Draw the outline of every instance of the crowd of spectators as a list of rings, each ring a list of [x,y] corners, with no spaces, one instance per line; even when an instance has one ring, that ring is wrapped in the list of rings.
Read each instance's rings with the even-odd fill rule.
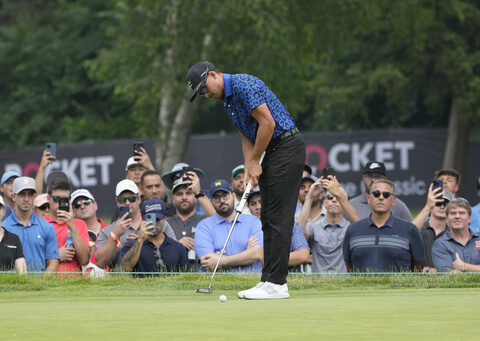
[[[244,165],[237,165],[227,179],[217,179],[202,190],[203,171],[183,163],[176,164],[169,173],[158,174],[144,148],[140,148],[137,154],[128,158],[125,169],[125,178],[119,180],[112,195],[112,219],[109,225],[97,216],[98,205],[93,194],[83,187],[73,190],[66,174],[55,170],[45,179],[45,169],[56,158],[44,150],[36,178],[25,177],[13,172],[5,172],[1,178],[0,215],[0,271],[15,270],[20,273],[39,272],[68,276],[89,273],[93,276],[104,276],[110,272],[125,271],[137,276],[156,275],[162,272],[211,271],[215,268],[236,213],[240,214],[219,266],[219,271],[260,272],[263,264],[263,238],[261,218],[262,206],[260,189],[256,188],[249,192],[245,207],[239,207],[245,190]],[[427,193],[425,206],[413,219],[407,204],[395,197],[395,184],[389,180],[384,163],[372,160],[364,166],[362,174],[364,192],[351,200],[335,175],[326,175],[318,178],[313,175],[311,167],[306,164],[298,193],[291,193],[299,199],[292,234],[289,263],[290,272],[320,273],[325,274],[355,272],[379,273],[420,271],[427,272],[480,272],[480,204],[473,206],[466,200],[457,196],[461,183],[461,175],[453,169],[442,169],[436,172]],[[477,193],[480,198],[480,177],[477,181]]]

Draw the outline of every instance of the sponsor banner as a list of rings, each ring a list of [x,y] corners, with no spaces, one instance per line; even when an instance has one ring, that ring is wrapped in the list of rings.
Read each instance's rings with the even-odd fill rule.
[[[325,166],[333,167],[340,182],[351,198],[363,192],[362,177],[363,165],[372,160],[384,162],[387,170],[387,176],[397,185],[397,194],[412,209],[420,209],[425,205],[426,192],[436,170],[441,168],[447,130],[412,129],[414,130],[380,130],[332,133],[303,133],[306,143],[307,161],[312,167],[315,175],[320,175]],[[109,218],[114,212],[114,190],[116,183],[125,177],[125,168],[128,157],[132,154],[132,140],[116,140],[112,141],[63,145],[57,145],[57,161],[47,168],[46,175],[53,170],[62,170],[69,176],[73,189],[84,188],[90,190],[99,204],[99,216]],[[206,189],[213,180],[222,179],[230,181],[232,169],[243,162],[239,134],[228,135],[195,135],[190,138],[189,148],[184,161],[195,167],[201,168],[206,174],[201,186]],[[22,175],[35,177],[44,147],[39,147],[0,153],[0,172],[15,171]],[[461,188],[470,202],[475,205],[479,200],[475,192],[475,181],[480,175],[480,144],[470,144],[468,171],[463,176]],[[152,161],[155,165],[154,139],[142,139]]]
[[[329,166],[334,168],[338,179],[351,198],[357,196],[364,191],[362,179],[363,166],[371,159],[385,163],[387,177],[395,183],[397,196],[403,200],[412,209],[419,209],[424,206],[429,185],[433,178],[435,170],[441,169],[446,139],[446,129],[402,129],[400,130],[379,130],[331,133],[303,133],[306,144],[307,163],[312,166],[315,175],[320,176],[324,167]],[[233,134],[224,136],[214,135],[193,136],[190,141],[190,145],[186,160],[191,166],[198,167],[205,171],[206,177],[202,187],[207,187],[210,182],[219,178],[230,180],[232,169],[243,162],[239,134]],[[479,202],[474,192],[475,180],[480,174],[480,159],[473,155],[479,155],[480,149],[480,144],[471,144],[468,171],[462,183],[465,190],[465,196],[473,203]]]
[[[84,143],[78,144],[57,145],[57,159],[53,164],[48,166],[45,173],[45,179],[51,171],[60,170],[66,173],[74,190],[80,188],[86,188],[92,193],[99,205],[98,217],[110,217],[115,209],[114,196],[114,190],[117,183],[125,177],[125,169],[127,161],[133,152],[133,140],[114,140],[116,141]],[[6,171],[14,171],[23,176],[35,177],[39,166],[44,147],[23,149],[19,151],[5,152],[0,153],[0,166],[1,174]],[[144,143],[146,149],[153,162],[155,156],[153,139],[141,139]]]

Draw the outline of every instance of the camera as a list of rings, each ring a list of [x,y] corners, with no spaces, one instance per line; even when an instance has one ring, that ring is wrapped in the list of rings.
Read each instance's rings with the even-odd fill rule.
[[[62,198],[59,198],[59,208],[57,209],[69,212],[69,198],[64,197],[60,197]]]
[[[136,156],[140,156],[139,152],[141,151],[141,148],[144,148],[144,143],[142,142],[134,142],[133,145],[133,155],[136,162],[138,159],[134,157]]]
[[[156,215],[153,213],[147,213],[145,217],[147,222],[151,222],[153,225],[153,229],[150,229],[149,232],[155,233],[156,231]]]

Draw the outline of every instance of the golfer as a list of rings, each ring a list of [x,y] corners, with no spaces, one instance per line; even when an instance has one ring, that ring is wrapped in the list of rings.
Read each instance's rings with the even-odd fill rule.
[[[258,78],[245,74],[228,74],[220,72],[211,62],[199,62],[192,66],[187,73],[187,81],[193,90],[191,101],[199,94],[205,97],[220,99],[223,103],[226,112],[240,132],[245,169],[245,183],[252,182],[252,187],[260,186],[262,203],[261,218],[264,237],[264,261],[261,280],[255,287],[238,293],[239,298],[254,299],[277,299],[290,297],[286,281],[294,216],[303,168],[305,163],[305,146],[303,138],[296,127],[294,120],[273,92]],[[265,150],[266,154],[261,166],[259,160]]]

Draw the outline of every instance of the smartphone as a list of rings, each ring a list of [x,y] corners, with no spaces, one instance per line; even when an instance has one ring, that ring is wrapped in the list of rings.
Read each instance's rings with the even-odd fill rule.
[[[117,209],[118,213],[118,217],[119,219],[123,217],[126,214],[124,213],[129,213],[129,206],[121,206],[123,207],[118,207]],[[129,216],[125,217],[128,218],[129,218]]]
[[[141,150],[141,148],[144,148],[144,143],[142,142],[134,142],[133,145],[133,156],[137,156],[141,155],[139,153]]]
[[[69,198],[64,197],[60,197],[62,198],[59,198],[59,210],[67,211],[68,213],[69,209]]]
[[[151,222],[153,223],[154,228],[150,230],[148,231],[154,233],[156,232],[156,215],[152,213],[147,213],[146,216],[146,221]]]
[[[440,188],[442,192],[443,190],[443,181],[438,179],[438,180],[436,179],[432,181],[433,188],[432,189],[434,193],[435,193],[438,188]]]
[[[51,143],[46,143],[45,151],[50,152],[53,157],[56,158],[56,143],[55,143],[49,142]]]
[[[328,179],[329,174],[330,175],[335,176],[335,172],[333,168],[329,167],[325,167],[323,170],[323,177],[324,179]]]

